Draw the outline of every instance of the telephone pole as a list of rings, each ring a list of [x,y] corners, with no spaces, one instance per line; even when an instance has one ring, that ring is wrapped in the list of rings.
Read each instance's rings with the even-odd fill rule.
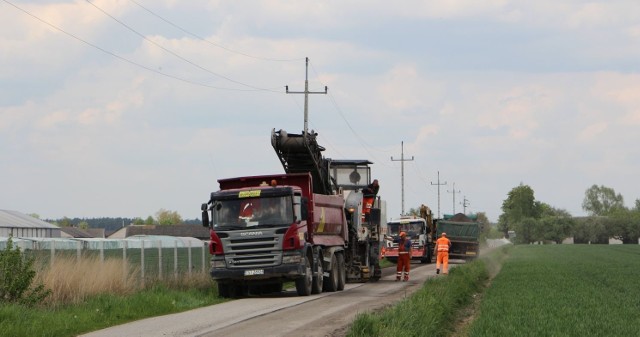
[[[440,186],[443,185],[447,185],[447,182],[441,183],[440,184],[439,170],[437,173],[438,180],[437,184],[435,184],[432,182],[431,181],[431,185],[437,185],[438,197],[438,219],[440,219]]]
[[[321,92],[310,92],[308,89],[308,67],[309,59],[310,58],[306,57],[305,78],[305,87],[304,91],[300,91],[296,92],[292,91],[289,91],[288,84],[285,88],[287,94],[304,94],[304,128],[303,132],[306,137],[308,130],[308,94],[327,94],[328,89],[326,85],[324,92],[320,91]]]
[[[465,197],[467,196],[463,196],[463,203],[462,201],[463,208],[463,212],[466,216],[466,207],[469,206],[469,200]]]
[[[449,193],[453,193],[453,214],[451,215],[455,215],[455,197],[456,193],[460,193],[461,192],[460,190],[456,191],[455,188],[455,181],[453,184],[453,190],[451,191],[446,191]]]
[[[401,158],[399,159],[395,159],[391,156],[391,161],[400,161],[401,163],[401,198],[402,203],[401,210],[401,215],[405,214],[404,209],[405,211],[404,204],[404,162],[407,161],[413,161],[414,157],[412,155],[411,159],[405,159],[404,157],[404,153],[403,140],[401,143]]]

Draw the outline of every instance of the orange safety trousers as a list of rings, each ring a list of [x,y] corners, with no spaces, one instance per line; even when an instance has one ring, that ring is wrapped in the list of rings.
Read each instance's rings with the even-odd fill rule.
[[[404,273],[404,280],[408,280],[409,278],[410,266],[410,254],[406,253],[402,253],[398,255],[397,266],[397,270],[396,279],[399,280],[403,277],[403,271]]]
[[[442,269],[444,274],[448,274],[448,262],[449,256],[448,251],[439,251],[437,254],[436,264],[436,268],[439,269],[441,264],[444,265]]]

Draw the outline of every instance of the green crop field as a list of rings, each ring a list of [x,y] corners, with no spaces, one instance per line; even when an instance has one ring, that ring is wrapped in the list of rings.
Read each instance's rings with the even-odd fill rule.
[[[468,330],[468,336],[640,336],[640,245],[529,245],[513,247],[501,270],[484,294],[477,317]]]

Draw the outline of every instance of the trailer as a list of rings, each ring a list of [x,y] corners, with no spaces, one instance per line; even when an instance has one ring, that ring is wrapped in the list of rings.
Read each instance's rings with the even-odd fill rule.
[[[451,246],[449,250],[449,254],[450,258],[473,259],[479,257],[479,237],[481,230],[481,224],[476,221],[473,215],[469,216],[461,213],[454,215],[449,215],[445,214],[442,219],[437,221],[437,234],[438,238],[444,231],[451,242]]]

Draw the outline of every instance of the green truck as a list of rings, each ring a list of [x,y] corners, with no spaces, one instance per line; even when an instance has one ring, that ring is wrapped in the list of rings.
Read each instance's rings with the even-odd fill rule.
[[[477,221],[477,217],[473,214],[468,216],[461,213],[453,215],[444,214],[443,219],[438,220],[436,224],[437,239],[444,231],[451,242],[449,253],[450,258],[471,259],[478,257],[479,253],[479,237],[481,230],[481,224]]]

